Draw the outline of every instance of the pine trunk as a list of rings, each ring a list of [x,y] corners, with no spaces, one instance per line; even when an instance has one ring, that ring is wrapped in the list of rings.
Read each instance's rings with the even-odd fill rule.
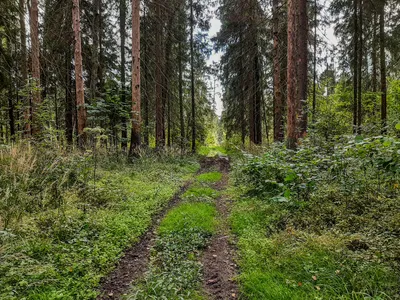
[[[85,141],[85,135],[84,130],[86,126],[86,112],[84,94],[84,86],[82,70],[83,69],[82,65],[81,40],[80,17],[80,11],[79,0],[73,0],[73,7],[72,11],[73,25],[75,44],[75,51],[74,55],[75,65],[75,73],[76,95],[77,117],[77,129],[79,146],[83,148]]]
[[[297,145],[298,135],[299,100],[297,86],[297,50],[297,25],[298,13],[297,0],[288,0],[288,46],[287,57],[288,61],[287,66],[287,137],[287,147],[290,149],[295,149]]]
[[[141,144],[141,98],[140,57],[140,0],[133,0],[132,3],[132,126],[131,141],[130,154],[133,155],[137,149]]]
[[[282,142],[284,139],[284,120],[283,116],[284,112],[284,101],[282,76],[282,58],[284,47],[282,43],[282,32],[280,24],[281,9],[282,3],[278,0],[273,0],[273,20],[274,24],[273,31],[273,40],[274,38],[273,47],[273,73],[274,99],[273,103],[274,109],[274,141],[278,142]]]
[[[120,15],[120,41],[121,63],[120,67],[121,77],[121,103],[125,108],[126,102],[126,74],[125,70],[126,60],[125,56],[126,26],[126,0],[120,0],[120,5],[119,9]],[[128,142],[127,123],[127,119],[124,114],[122,118],[122,124],[121,139],[122,137],[121,146],[123,151],[126,151]]]
[[[359,135],[361,133],[362,117],[362,76],[363,54],[363,4],[362,0],[359,0],[359,31],[358,62],[358,80],[357,87],[358,91],[356,92],[358,93],[357,98],[357,131]]]
[[[301,115],[300,126],[300,137],[304,137],[307,132],[308,120],[308,103],[307,99],[308,81],[308,23],[307,4],[307,0],[299,0],[299,17],[297,31],[298,29],[298,51],[299,55],[298,60],[298,85],[300,101],[300,111]]]
[[[357,133],[358,132],[357,125],[357,120],[358,112],[357,114],[358,104],[357,98],[358,94],[358,65],[357,67],[358,61],[358,39],[359,41],[358,32],[358,0],[353,0],[354,8],[354,13],[353,17],[354,21],[354,32],[353,41],[354,45],[353,66],[353,133]]]
[[[39,58],[40,54],[39,35],[38,22],[38,0],[31,0],[30,20],[31,40],[31,45],[32,77],[33,82],[35,87],[32,93],[32,102],[31,117],[32,123],[31,127],[32,135],[37,135],[40,131],[40,126],[37,114],[37,110],[41,103],[40,84],[40,62]]]
[[[194,23],[193,4],[193,0],[191,0],[190,3],[190,52],[191,74],[191,99],[192,125],[192,152],[195,153],[196,151],[196,115],[195,94],[195,88],[194,67]]]
[[[386,46],[385,35],[385,21],[384,17],[385,13],[385,6],[383,2],[380,13],[380,20],[379,24],[380,28],[380,58],[381,92],[381,124],[382,128],[381,130],[383,134],[387,134],[387,90],[386,67],[386,59],[385,50]]]

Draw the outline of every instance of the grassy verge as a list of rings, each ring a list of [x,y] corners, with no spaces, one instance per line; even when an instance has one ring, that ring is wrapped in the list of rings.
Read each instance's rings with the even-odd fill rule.
[[[354,235],[343,234],[338,231],[326,230],[321,230],[314,228],[297,229],[291,225],[292,219],[307,221],[311,217],[309,213],[303,211],[295,217],[291,215],[292,207],[288,204],[269,201],[264,198],[240,196],[246,194],[239,187],[230,188],[231,197],[236,199],[230,219],[231,228],[238,238],[238,251],[240,271],[239,281],[243,295],[249,299],[349,299],[397,299],[398,278],[392,267],[378,258],[379,253],[369,252],[364,251],[362,242],[355,243]],[[353,243],[355,248],[349,247]]]
[[[77,180],[76,184],[58,191],[62,203],[55,208],[50,205],[42,205],[31,212],[25,210],[18,220],[9,225],[6,230],[0,231],[0,299],[92,299],[96,297],[96,289],[101,278],[107,274],[127,246],[134,242],[144,233],[151,223],[151,219],[169,200],[182,184],[198,170],[198,164],[189,159],[171,158],[144,158],[132,164],[117,162],[103,161],[97,169],[95,178]],[[32,180],[34,174],[27,173],[26,178]],[[77,177],[82,176],[82,172],[77,172]]]

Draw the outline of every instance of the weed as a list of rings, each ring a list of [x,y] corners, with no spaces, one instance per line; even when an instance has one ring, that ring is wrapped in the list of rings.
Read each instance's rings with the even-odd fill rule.
[[[197,181],[201,183],[215,183],[221,180],[222,178],[222,174],[219,172],[211,172],[207,173],[204,173],[197,176]]]

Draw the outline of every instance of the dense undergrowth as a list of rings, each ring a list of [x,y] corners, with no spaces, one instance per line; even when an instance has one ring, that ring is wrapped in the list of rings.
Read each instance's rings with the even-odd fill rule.
[[[343,138],[332,143],[317,147],[306,141],[296,152],[287,150],[282,146],[273,146],[263,155],[247,155],[237,168],[235,185],[229,193],[237,199],[230,220],[233,232],[238,235],[239,264],[242,271],[239,279],[244,296],[253,299],[398,299],[400,287],[399,277],[400,249],[400,192],[399,188],[400,156],[400,140],[393,138],[377,137],[365,139]]]
[[[145,232],[151,223],[151,217],[163,207],[182,184],[198,170],[199,166],[195,159],[176,156],[143,156],[140,160],[128,161],[122,156],[88,152],[75,154],[55,148],[31,148],[25,145],[17,147],[1,149],[0,157],[0,299],[91,299],[95,297],[100,278],[108,273],[125,248]]]

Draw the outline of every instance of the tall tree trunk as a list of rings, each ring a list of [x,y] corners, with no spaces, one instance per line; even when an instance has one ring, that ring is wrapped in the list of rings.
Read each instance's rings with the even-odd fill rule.
[[[145,67],[143,68],[144,74],[143,91],[144,101],[144,117],[143,115],[144,121],[144,145],[148,147],[149,145],[149,112],[150,100],[148,88],[149,84],[148,85],[149,77],[149,69],[150,69],[147,57],[148,57],[149,53],[148,49],[149,49],[147,42],[144,42],[144,48],[143,55],[141,55],[141,65]],[[144,11],[143,19],[144,17],[143,26],[143,41],[147,41],[147,24],[149,16],[147,15],[147,11],[145,6]]]
[[[316,90],[317,70],[317,28],[318,24],[317,17],[317,0],[315,0],[314,3],[314,38],[313,65],[313,92],[312,113],[312,122],[314,123],[316,120]]]
[[[27,47],[26,29],[25,20],[25,0],[19,0],[19,17],[20,29],[21,51],[21,71],[23,83],[23,86],[27,85],[28,75]],[[24,109],[24,133],[27,137],[31,134],[30,113],[30,109],[31,105],[29,97],[23,97]]]
[[[39,88],[40,86],[40,61],[39,59],[40,53],[38,21],[38,0],[31,0],[30,20],[31,40],[31,45],[32,77],[35,87],[36,87],[32,93],[33,97],[32,102],[32,106],[31,117],[32,121],[31,130],[33,135],[39,134],[40,130],[40,126],[37,114],[37,110],[41,103],[41,97]]]
[[[362,75],[363,53],[363,4],[362,0],[359,0],[359,31],[358,62],[358,82],[357,87],[358,89],[357,94],[358,92],[357,99],[357,131],[360,135],[361,131],[362,117]]]
[[[372,52],[371,56],[372,64],[372,83],[371,81],[372,87],[372,92],[375,93],[377,92],[377,36],[376,32],[377,28],[377,14],[375,11],[373,14],[373,19],[372,40]],[[376,101],[376,99],[375,94],[373,95],[374,101],[374,106]]]
[[[299,97],[297,87],[298,82],[297,81],[297,43],[298,35],[297,31],[298,7],[297,0],[288,0],[288,43],[287,60],[288,58],[287,67],[287,147],[290,149],[295,149],[297,144],[298,136],[299,101]]]
[[[80,11],[79,0],[73,0],[73,6],[72,13],[74,34],[75,44],[75,51],[74,55],[75,65],[75,74],[76,94],[77,116],[77,129],[79,146],[83,148],[85,141],[85,135],[84,130],[86,126],[86,112],[84,94],[84,86],[82,70],[81,38],[80,19]]]
[[[119,9],[120,15],[120,41],[121,63],[120,67],[121,77],[121,103],[125,108],[126,102],[126,76],[125,67],[126,63],[125,52],[126,30],[126,0],[120,0],[120,5]],[[122,124],[121,139],[122,137],[121,146],[123,151],[126,151],[128,142],[127,124],[127,120],[124,113],[122,120]]]
[[[256,41],[254,46],[255,50],[254,63],[253,69],[254,73],[253,92],[253,126],[253,138],[252,142],[257,145],[260,145],[262,142],[262,100],[260,67],[259,57],[258,50],[258,44]]]
[[[131,141],[130,154],[133,155],[137,149],[141,144],[141,92],[140,63],[140,0],[133,0],[132,3],[132,126]]]
[[[174,12],[168,14],[170,14],[166,29],[167,33],[166,41],[165,46],[165,54],[164,63],[165,61],[164,69],[165,67],[164,74],[163,99],[163,103],[164,107],[167,107],[167,146],[170,147],[171,145],[171,95],[170,82],[172,75],[172,67],[173,69],[171,56],[172,50],[174,37],[172,32],[173,28]]]
[[[74,121],[74,111],[75,103],[74,98],[72,94],[73,85],[72,78],[72,49],[68,45],[67,51],[65,55],[65,128],[66,140],[69,145],[72,145],[73,141]]]
[[[183,61],[182,63],[184,52],[183,54],[182,45],[183,41],[181,39],[179,42],[179,55],[178,59],[179,59],[178,63],[179,81],[179,105],[180,125],[180,137],[181,141],[180,142],[181,148],[181,152],[183,153],[185,146],[185,132],[184,117],[183,96]],[[179,38],[183,39],[183,35]]]
[[[195,153],[196,151],[196,116],[195,95],[195,88],[194,67],[194,25],[193,4],[193,0],[190,0],[190,50],[191,72],[191,99],[192,121],[192,152]]]
[[[387,133],[387,89],[386,68],[386,59],[385,50],[386,46],[385,35],[385,28],[384,30],[385,22],[384,18],[385,14],[385,4],[383,1],[380,13],[380,19],[379,23],[380,31],[380,59],[381,95],[381,119],[382,133],[385,134]]]
[[[100,18],[101,0],[92,0],[93,13],[94,17],[93,16],[92,31],[92,37],[93,43],[91,49],[91,60],[92,64],[91,68],[90,89],[90,98],[95,99],[98,95],[97,93],[98,73],[100,61],[99,60],[99,46],[100,42],[99,40],[101,32],[100,31]]]
[[[273,20],[274,24],[273,29],[273,37],[274,41],[273,46],[273,67],[274,65],[273,74],[274,98],[273,104],[274,108],[274,141],[278,142],[282,142],[284,139],[284,120],[283,116],[284,112],[284,97],[283,92],[282,71],[282,56],[284,48],[282,41],[282,32],[280,24],[281,10],[282,4],[280,0],[273,0]]]
[[[353,0],[354,8],[353,7],[354,13],[353,17],[354,25],[354,32],[353,41],[354,45],[353,66],[353,133],[357,133],[358,132],[357,123],[358,118],[357,120],[358,112],[357,114],[358,104],[357,98],[358,94],[358,55],[359,51],[358,50],[358,39],[359,41],[358,32],[358,1],[360,0]]]
[[[163,29],[161,21],[162,19],[161,7],[162,5],[161,0],[157,0],[154,5],[155,5],[156,24],[155,51],[155,77],[156,111],[156,149],[160,150],[165,147],[164,132],[164,114],[162,94],[163,93],[162,80],[162,43]]]
[[[302,137],[306,134],[307,130],[308,122],[308,103],[307,99],[308,89],[308,23],[307,4],[307,0],[299,0],[299,12],[298,29],[297,29],[299,33],[298,38],[298,55],[299,53],[298,62],[298,85],[300,101],[301,112],[300,129],[300,136]]]

